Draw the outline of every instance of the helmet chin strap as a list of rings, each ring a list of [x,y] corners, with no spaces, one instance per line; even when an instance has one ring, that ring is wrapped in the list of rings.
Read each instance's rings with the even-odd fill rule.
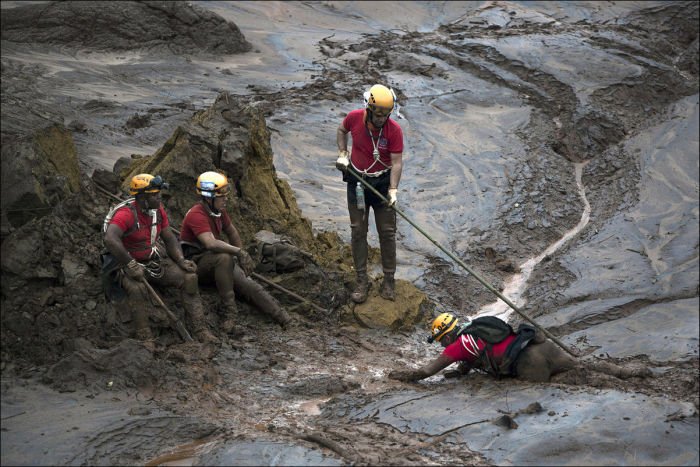
[[[366,111],[368,115],[368,123],[373,124],[371,125],[377,129],[381,129],[387,123],[388,119],[388,118],[380,125],[376,125],[374,122],[374,115],[372,111],[368,108]]]
[[[215,198],[208,198],[203,196],[202,198],[204,202],[204,205],[207,210],[209,215],[212,217],[219,217],[221,216],[221,212],[220,212],[214,208],[214,204]]]

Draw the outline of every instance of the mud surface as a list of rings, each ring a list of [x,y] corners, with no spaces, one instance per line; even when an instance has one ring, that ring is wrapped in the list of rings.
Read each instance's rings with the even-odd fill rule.
[[[57,190],[53,211],[9,212],[3,203],[2,250],[2,465],[146,464],[151,465],[530,464],[695,465],[699,464],[698,271],[698,5],[692,2],[406,2],[352,2],[128,2],[113,10],[95,2],[2,2],[2,101],[3,191],[17,183],[5,169],[12,148],[30,148],[26,139],[51,124],[63,125],[74,140],[81,176],[78,193]],[[240,305],[244,337],[223,337],[221,347],[182,343],[162,322],[154,347],[129,339],[127,313],[104,302],[98,277],[101,221],[111,200],[86,180],[119,162],[148,163],[179,128],[193,132],[209,107],[253,108],[264,115],[276,175],[290,185],[301,213],[312,223],[317,264],[299,272],[268,277],[323,305],[324,313],[271,288],[298,322],[285,332],[246,304]],[[397,119],[407,138],[399,200],[401,211],[553,333],[588,358],[605,358],[631,368],[650,366],[655,378],[622,380],[593,373],[568,372],[543,385],[477,375],[447,380],[439,374],[413,386],[386,379],[389,370],[425,363],[440,351],[424,342],[432,305],[408,310],[410,303],[420,303],[415,286],[442,310],[456,310],[460,315],[495,314],[521,320],[481,285],[403,219],[399,220],[398,278],[404,301],[388,308],[375,293],[365,306],[353,308],[347,300],[352,281],[348,252],[332,240],[350,241],[344,187],[334,166],[336,129],[344,114],[360,105],[363,90],[378,81],[391,85],[400,98]],[[212,327],[218,323],[216,290],[203,289]],[[88,19],[114,26],[80,33],[69,25]],[[375,280],[382,274],[376,253],[370,271]],[[190,135],[192,152],[209,144]],[[250,216],[243,198],[237,216]],[[370,228],[370,244],[378,247],[376,233]],[[246,125],[231,123],[233,136]]]

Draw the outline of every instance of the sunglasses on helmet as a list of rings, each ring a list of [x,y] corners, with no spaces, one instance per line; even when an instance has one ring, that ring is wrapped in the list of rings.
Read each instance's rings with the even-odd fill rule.
[[[167,189],[169,188],[169,184],[163,180],[161,176],[157,175],[150,181],[148,186],[147,186],[143,189],[144,193],[146,191],[157,189],[155,190]]]

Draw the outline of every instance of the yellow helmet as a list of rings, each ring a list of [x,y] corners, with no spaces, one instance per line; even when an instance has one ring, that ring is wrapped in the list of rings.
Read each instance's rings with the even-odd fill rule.
[[[227,196],[230,188],[227,177],[223,174],[217,172],[209,171],[201,174],[198,178],[196,186],[199,195],[210,198]]]
[[[396,96],[393,90],[377,83],[366,92],[364,94],[364,98],[367,110],[378,115],[388,115],[393,111],[396,99]]]
[[[144,173],[133,176],[130,183],[130,195],[137,195],[143,193],[156,193],[168,188],[168,184],[164,182],[160,176],[152,176],[154,175]]]
[[[431,329],[432,335],[429,337],[428,342],[439,341],[447,334],[452,331],[456,327],[458,320],[455,316],[449,313],[441,313],[432,323]]]

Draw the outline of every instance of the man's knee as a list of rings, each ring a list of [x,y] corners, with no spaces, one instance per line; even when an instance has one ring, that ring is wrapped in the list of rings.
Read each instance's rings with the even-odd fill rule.
[[[146,290],[144,285],[140,282],[134,280],[125,275],[124,276],[121,283],[122,287],[125,291],[128,297],[132,298],[139,298],[141,299],[146,296]]]
[[[189,273],[184,273],[182,289],[184,292],[190,295],[196,294],[198,291],[198,277],[196,273],[191,273],[187,272]]]
[[[231,254],[222,252],[220,253],[215,253],[214,259],[216,267],[228,268],[232,268],[234,261]]]

